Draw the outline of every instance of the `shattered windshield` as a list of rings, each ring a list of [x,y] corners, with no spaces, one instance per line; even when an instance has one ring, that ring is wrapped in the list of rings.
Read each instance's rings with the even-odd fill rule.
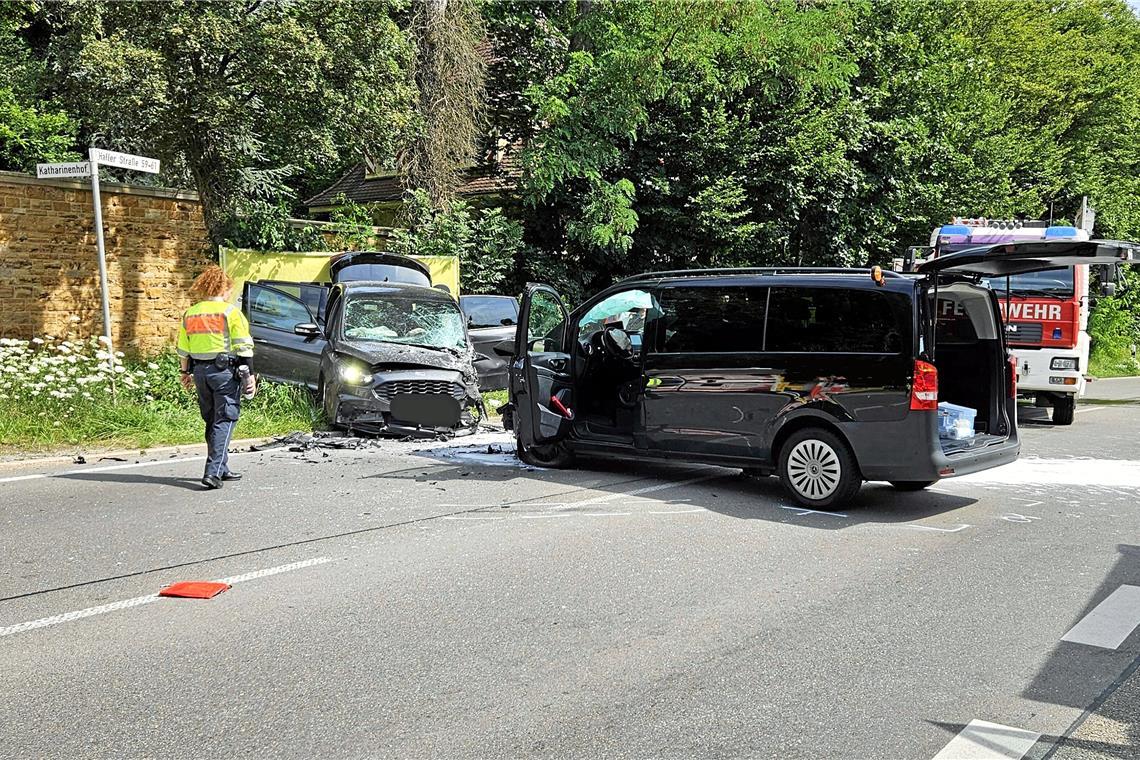
[[[463,320],[458,306],[452,302],[434,299],[428,300],[377,294],[352,296],[345,304],[342,330],[344,339],[371,340],[438,348],[463,349],[466,343]]]

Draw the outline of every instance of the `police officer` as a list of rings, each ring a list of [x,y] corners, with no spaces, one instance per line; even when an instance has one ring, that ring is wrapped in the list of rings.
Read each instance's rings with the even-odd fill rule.
[[[251,396],[255,389],[253,377],[249,372],[253,351],[253,342],[246,319],[239,309],[229,303],[234,281],[217,265],[206,269],[193,283],[189,293],[197,301],[184,314],[178,336],[177,347],[182,369],[182,384],[187,390],[196,387],[201,415],[206,424],[207,459],[202,483],[209,489],[220,489],[224,481],[238,480],[242,476],[228,468],[228,444],[239,416],[242,391]]]

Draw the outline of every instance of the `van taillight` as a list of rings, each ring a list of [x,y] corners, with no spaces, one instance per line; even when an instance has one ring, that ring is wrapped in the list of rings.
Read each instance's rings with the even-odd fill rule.
[[[938,403],[938,370],[933,364],[916,359],[914,366],[914,375],[910,403],[910,410],[936,410]]]
[[[1008,391],[1008,398],[1013,399],[1017,399],[1017,385],[1018,373],[1017,360],[1016,356],[1010,355],[1007,360],[1008,382],[1007,393]]]

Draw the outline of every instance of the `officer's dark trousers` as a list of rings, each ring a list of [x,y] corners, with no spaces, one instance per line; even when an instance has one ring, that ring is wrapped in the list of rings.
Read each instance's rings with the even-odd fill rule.
[[[201,363],[195,362],[193,373],[202,418],[206,422],[205,435],[208,451],[204,476],[220,477],[228,473],[228,446],[240,412],[240,384],[232,369],[218,369],[213,362]]]

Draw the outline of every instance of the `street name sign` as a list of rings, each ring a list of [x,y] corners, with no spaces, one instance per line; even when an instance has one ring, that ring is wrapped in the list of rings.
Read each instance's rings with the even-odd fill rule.
[[[39,162],[36,166],[37,174],[37,178],[87,177],[91,175],[91,169],[90,162],[86,161],[80,162],[48,163],[44,164]]]
[[[99,164],[109,166],[152,173],[160,173],[160,160],[152,158],[100,149],[91,149],[90,154],[91,160]]]

